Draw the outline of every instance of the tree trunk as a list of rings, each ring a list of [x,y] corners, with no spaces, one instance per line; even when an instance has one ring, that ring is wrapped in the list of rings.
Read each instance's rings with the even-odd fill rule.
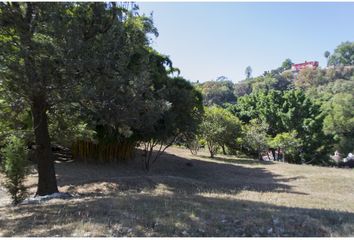
[[[257,150],[258,154],[258,160],[262,161],[263,160],[261,151],[259,149]]]
[[[276,152],[275,148],[271,148],[272,155],[273,157],[273,161],[274,161],[278,160],[276,158],[276,153],[274,152]]]
[[[40,96],[32,98],[32,104],[31,108],[33,117],[33,123],[35,138],[36,146],[35,151],[38,164],[38,182],[37,191],[36,195],[42,196],[47,195],[58,192],[57,184],[53,159],[48,128],[47,109],[47,103],[45,97]]]
[[[223,145],[221,145],[222,149],[224,155],[226,155],[226,153],[225,146]]]
[[[210,153],[210,157],[213,158],[214,158],[214,154],[213,147],[212,143],[207,142],[208,148]]]
[[[280,148],[278,146],[277,150],[278,154],[277,155],[277,161],[281,160],[280,155]]]
[[[26,4],[25,16],[22,16],[21,6],[17,3],[14,5],[19,22],[16,23],[16,27],[19,32],[21,47],[20,55],[23,56],[26,76],[29,84],[25,86],[25,90],[28,94],[31,101],[31,108],[33,120],[33,125],[36,145],[35,150],[35,157],[37,158],[38,166],[38,183],[36,195],[42,196],[58,192],[57,184],[51,147],[48,128],[47,113],[47,102],[45,88],[45,83],[41,82],[36,71],[38,67],[35,60],[37,55],[39,54],[38,49],[35,48],[36,44],[34,44],[33,39],[34,29],[37,24],[33,24],[33,20],[36,15],[34,8],[34,4],[30,3]]]

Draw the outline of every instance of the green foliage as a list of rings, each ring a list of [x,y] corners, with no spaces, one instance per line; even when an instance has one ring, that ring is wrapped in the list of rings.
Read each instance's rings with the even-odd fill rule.
[[[50,194],[58,191],[50,144],[48,121],[48,112],[59,103],[78,102],[82,95],[78,94],[82,87],[81,83],[90,80],[86,73],[93,73],[97,68],[89,69],[99,61],[102,67],[111,65],[101,59],[109,59],[109,55],[97,57],[97,55],[92,55],[88,49],[95,48],[99,44],[91,44],[102,37],[107,40],[105,33],[111,30],[114,24],[125,18],[124,10],[113,3],[33,3],[29,2],[25,3],[6,2],[0,4],[0,73],[2,84],[6,90],[15,96],[20,96],[31,111],[33,121],[32,125],[36,144],[42,146],[35,149],[38,162],[38,173],[39,177],[37,195],[43,195]],[[111,39],[112,44],[119,39]],[[111,51],[114,55],[117,51]]]
[[[236,102],[236,98],[234,94],[234,86],[232,82],[226,79],[221,78],[217,81],[208,81],[201,84],[197,85],[197,88],[200,89],[200,90],[203,95],[203,101],[204,105],[209,106],[215,105],[222,106],[226,103],[234,103]]]
[[[262,159],[262,157],[261,153],[268,148],[268,140],[269,136],[267,135],[267,131],[269,127],[268,124],[258,119],[252,119],[248,124],[244,125],[244,131],[243,129],[244,134],[243,143],[243,147],[250,153],[258,157],[258,159]]]
[[[32,117],[30,111],[23,98],[20,97],[16,99],[17,96],[11,94],[3,88],[0,80],[0,147],[5,144],[6,138],[14,132],[22,131],[22,133],[26,133],[28,139],[30,142],[32,137],[30,131],[32,127]]]
[[[250,82],[242,81],[244,82],[236,83],[234,86],[234,94],[236,98],[241,97],[245,95],[247,95],[251,93],[252,91],[252,86]]]
[[[284,61],[281,66],[281,67],[283,71],[291,69],[293,62],[292,63],[291,59],[287,58],[289,59],[284,60]]]
[[[284,92],[272,90],[267,92],[261,91],[255,92],[250,95],[239,98],[237,105],[227,108],[247,124],[254,119],[258,119],[268,125],[266,132],[270,137],[276,137],[276,135],[285,132],[297,131],[297,138],[301,140],[302,145],[298,149],[298,153],[294,161],[298,163],[307,162],[321,164],[327,161],[326,155],[331,149],[331,136],[327,136],[322,129],[325,115],[322,111],[320,105],[316,104],[301,90],[289,90]]]
[[[114,22],[112,28],[105,34],[90,40],[90,44],[86,45],[85,56],[90,64],[82,64],[84,80],[82,83],[77,95],[81,98],[79,108],[91,128],[96,130],[99,125],[102,132],[97,135],[101,141],[105,138],[109,138],[113,141],[119,141],[123,138],[128,138],[132,136],[135,131],[153,127],[163,113],[168,110],[168,104],[167,100],[161,97],[160,93],[166,81],[168,72],[165,65],[171,66],[170,60],[166,57],[157,53],[148,46],[149,41],[147,35],[151,33],[157,34],[156,30],[153,26],[152,20],[143,16],[135,16],[129,13],[124,20]],[[91,59],[101,59],[92,63]]]
[[[292,90],[284,93],[284,103],[282,109],[282,121],[287,132],[294,130],[296,130],[298,134],[298,138],[301,139],[302,147],[295,162],[300,163],[325,164],[328,160],[328,154],[331,150],[332,137],[327,135],[323,131],[323,123],[325,115],[321,110],[320,105],[314,103],[311,99],[307,97],[303,91],[299,90]]]
[[[238,118],[234,116],[228,111],[218,107],[210,107],[206,109],[203,120],[200,126],[200,137],[205,140],[211,156],[212,158],[216,154],[219,147],[227,147],[230,149],[235,149],[237,144],[236,140],[241,134],[241,123]]]
[[[52,141],[56,143],[64,146],[69,147],[78,139],[85,140],[92,140],[97,137],[97,133],[95,129],[91,129],[89,125],[81,118],[75,108],[71,108],[71,104],[60,104],[53,107],[49,113],[49,130],[50,136]]]
[[[296,77],[294,83],[295,87],[305,90],[313,86],[316,86],[327,83],[327,79],[323,77],[323,72],[319,69],[303,68],[305,69],[300,70],[300,71]]]
[[[281,120],[281,109],[284,102],[282,92],[273,90],[268,92],[258,91],[247,96],[242,97],[238,99],[238,103],[233,107],[228,108],[244,122],[247,123],[253,119],[259,119],[263,122],[267,123],[270,126],[267,129],[267,133],[273,136],[280,132],[284,130],[283,122]]]
[[[329,101],[325,103],[324,108],[327,109],[328,113],[324,120],[324,131],[329,134],[333,134],[337,142],[337,147],[339,151],[345,154],[349,153],[354,151],[354,97],[353,93],[339,93],[334,95]]]
[[[186,136],[193,136],[197,131],[198,126],[202,118],[203,111],[202,98],[200,92],[195,89],[190,82],[180,77],[174,78],[165,78],[164,85],[159,92],[159,97],[168,103],[168,109],[161,114],[158,120],[150,125],[148,118],[145,122],[145,127],[140,129],[136,129],[136,137],[143,143],[146,154],[144,161],[146,170],[149,170],[150,167],[166,149],[178,140]],[[160,146],[157,153],[153,159],[152,152],[156,146]]]
[[[3,149],[2,152],[3,157],[2,170],[4,172],[6,179],[5,185],[4,185],[10,194],[13,202],[15,205],[21,202],[26,196],[26,188],[24,182],[27,172],[28,172],[26,160],[27,156],[27,150],[24,141],[20,138],[13,135],[7,138],[7,143]]]
[[[348,42],[344,42],[337,46],[333,53],[328,59],[328,64],[337,66],[340,65],[354,65],[354,42],[352,42],[346,41]]]
[[[302,145],[301,140],[297,138],[298,133],[294,130],[290,132],[288,132],[280,133],[270,140],[269,143],[270,147],[280,149],[284,150],[283,151],[283,161],[292,162],[296,159],[296,155],[299,153],[299,149]]]

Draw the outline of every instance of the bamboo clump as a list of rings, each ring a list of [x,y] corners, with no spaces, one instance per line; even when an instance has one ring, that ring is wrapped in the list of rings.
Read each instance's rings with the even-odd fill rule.
[[[134,156],[135,142],[123,142],[110,144],[102,143],[95,143],[91,141],[83,140],[79,140],[72,145],[72,150],[73,158],[77,160],[85,162],[102,163],[114,163],[123,162],[133,158]]]

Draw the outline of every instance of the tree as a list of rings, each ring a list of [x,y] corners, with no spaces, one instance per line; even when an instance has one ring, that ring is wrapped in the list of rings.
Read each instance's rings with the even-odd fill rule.
[[[327,80],[323,77],[323,73],[320,69],[316,69],[306,68],[301,70],[300,70],[298,74],[295,79],[294,84],[296,88],[299,88],[305,90],[310,88],[314,86],[322,85],[327,83]]]
[[[190,82],[180,77],[166,79],[165,85],[161,92],[161,98],[165,99],[168,103],[169,107],[166,111],[161,114],[159,119],[155,123],[151,125],[146,121],[146,127],[142,129],[137,129],[137,138],[141,141],[145,151],[144,166],[146,170],[149,170],[151,166],[165,150],[178,140],[186,136],[190,136],[195,134],[202,117],[203,112],[202,97],[200,93],[195,89]],[[158,147],[157,153],[153,156],[154,147]]]
[[[267,123],[270,126],[267,129],[267,133],[273,137],[284,130],[284,127],[280,117],[281,113],[281,108],[284,102],[283,97],[283,92],[274,90],[264,91],[260,91],[256,91],[249,95],[242,97],[238,99],[238,103],[232,111],[238,117],[244,122],[247,123],[253,119],[259,119],[263,122]]]
[[[246,79],[250,79],[252,75],[252,70],[251,66],[247,66],[249,67],[246,67],[245,71]]]
[[[104,35],[111,27],[115,21],[122,20],[122,12],[115,4],[95,3],[85,4],[71,3],[0,3],[0,42],[1,76],[7,89],[13,93],[23,96],[31,109],[36,146],[36,156],[38,160],[38,182],[37,195],[45,195],[58,192],[53,159],[48,128],[48,112],[56,103],[70,98],[75,95],[69,93],[75,88],[76,80],[80,79],[82,72],[81,66],[90,64],[80,62],[85,56],[84,48],[90,40]]]
[[[286,133],[296,129],[298,134],[297,137],[301,142],[302,144],[294,162],[299,163],[326,164],[328,163],[328,154],[332,149],[333,138],[329,135],[326,135],[323,130],[324,119],[326,115],[321,109],[321,105],[314,103],[302,90],[292,90],[285,92],[284,97],[284,103],[281,110],[281,117]]]
[[[313,101],[301,90],[289,90],[284,92],[272,90],[267,92],[263,91],[255,92],[250,95],[239,98],[236,106],[227,108],[247,124],[256,118],[268,125],[265,133],[274,138],[278,134],[288,132],[297,131],[297,137],[301,142],[302,146],[298,148],[298,153],[294,162],[298,163],[307,162],[318,164],[325,164],[327,160],[326,155],[331,149],[332,139],[331,135],[327,135],[322,131],[324,118],[327,114],[321,110],[321,106]],[[275,157],[275,152],[273,148],[273,157]]]
[[[200,126],[200,137],[206,141],[208,149],[210,153],[211,158],[213,158],[217,152],[218,148],[221,147],[223,148],[223,152],[226,153],[225,146],[230,148],[234,148],[236,144],[236,139],[240,136],[241,132],[241,124],[238,118],[234,117],[231,113],[224,109],[217,107],[210,107],[206,108],[203,120]]]
[[[222,149],[223,154],[225,155],[227,154],[226,149],[227,148],[229,152],[235,152],[236,148],[238,147],[237,138],[241,137],[242,133],[242,125],[240,120],[236,117],[226,111],[222,120],[225,128],[223,135],[218,141],[218,143]]]
[[[331,65],[337,66],[340,65],[354,65],[354,42],[352,42],[346,41],[348,42],[344,42],[337,46],[333,53],[328,59],[328,64]]]
[[[290,60],[292,59],[287,58],[282,64],[281,67],[283,71],[291,69],[291,68],[293,64],[294,63]]]
[[[221,106],[226,103],[234,103],[236,102],[236,98],[234,94],[234,85],[231,81],[226,79],[222,77],[220,77],[215,81],[208,81],[197,86],[199,88],[203,95],[203,101],[204,105],[209,106],[216,105]]]
[[[329,61],[330,53],[329,51],[325,51],[324,56],[327,60],[327,67],[329,65]]]
[[[168,101],[159,95],[164,89],[168,73],[172,68],[172,64],[169,58],[154,51],[149,45],[147,34],[157,33],[150,18],[128,14],[123,22],[116,22],[105,35],[90,40],[90,44],[84,46],[85,60],[80,68],[82,69],[81,78],[86,80],[81,82],[76,94],[80,97],[78,109],[85,120],[94,129],[100,131],[98,142],[115,143],[131,137],[136,132],[153,126],[168,108]],[[100,61],[90,60],[95,59]]]
[[[27,165],[27,152],[26,145],[24,141],[18,137],[14,135],[7,138],[7,142],[5,147],[2,152],[4,156],[3,167],[3,171],[6,177],[5,186],[10,194],[14,205],[16,205],[22,201],[26,196],[26,188],[24,182],[26,176],[28,172]]]
[[[271,147],[275,148],[280,149],[283,151],[283,161],[292,162],[295,157],[296,159],[295,155],[298,154],[298,149],[301,145],[301,141],[297,138],[298,133],[294,130],[290,132],[278,133],[275,137],[271,139],[269,143]],[[278,153],[279,155],[279,150]]]
[[[324,129],[325,133],[334,135],[337,143],[336,147],[337,147],[339,151],[346,154],[350,152],[354,151],[354,103],[354,97],[352,93],[338,93],[333,96],[329,101],[324,104],[324,108],[328,111],[328,115],[324,118]]]
[[[234,94],[236,98],[241,97],[245,95],[249,95],[252,91],[252,87],[250,83],[247,81],[248,82],[244,82],[236,83],[234,86]]]
[[[35,128],[34,129],[37,146],[38,166],[39,178],[37,194],[42,195],[58,192],[50,146],[47,117],[48,101],[48,95],[45,82],[52,79],[49,72],[57,73],[56,69],[50,69],[50,62],[46,62],[51,54],[44,57],[38,53],[49,51],[53,49],[40,32],[41,25],[39,16],[42,15],[47,18],[46,5],[37,5],[30,3],[21,4],[17,3],[2,3],[0,6],[1,40],[2,40],[1,57],[3,60],[2,67],[6,72],[2,71],[2,76],[8,73],[7,79],[8,85],[24,93],[26,99],[30,104]]]
[[[244,147],[249,150],[248,151],[257,156],[259,160],[262,160],[262,152],[268,148],[268,140],[269,136],[267,134],[268,124],[265,123],[258,119],[252,119],[249,124],[245,125],[243,130],[244,134],[244,140],[243,138]]]

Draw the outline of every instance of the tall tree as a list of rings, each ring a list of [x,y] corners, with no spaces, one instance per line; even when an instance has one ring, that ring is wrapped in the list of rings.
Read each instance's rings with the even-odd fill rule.
[[[251,66],[247,66],[245,70],[246,79],[250,79],[252,75],[252,70]]]
[[[325,134],[323,130],[324,119],[326,115],[321,109],[320,105],[317,104],[308,97],[306,95],[303,91],[299,90],[286,91],[283,97],[284,99],[284,103],[281,110],[281,118],[287,132],[296,130],[298,134],[297,137],[302,143],[297,156],[294,162],[299,163],[324,164],[328,163],[328,153],[331,151],[333,140],[332,136]]]
[[[33,120],[33,127],[36,145],[35,149],[38,162],[38,182],[37,195],[45,195],[58,192],[53,159],[48,128],[48,112],[55,103],[69,97],[63,93],[71,89],[72,82],[79,77],[79,69],[75,67],[75,63],[81,58],[76,55],[81,52],[81,47],[90,39],[108,31],[117,17],[118,11],[114,4],[94,3],[87,4],[67,3],[24,3],[9,2],[0,4],[0,42],[1,76],[7,89],[23,96],[30,106]]]
[[[327,63],[327,67],[329,63],[330,52],[329,51],[325,51],[324,54],[325,59],[326,57]]]

